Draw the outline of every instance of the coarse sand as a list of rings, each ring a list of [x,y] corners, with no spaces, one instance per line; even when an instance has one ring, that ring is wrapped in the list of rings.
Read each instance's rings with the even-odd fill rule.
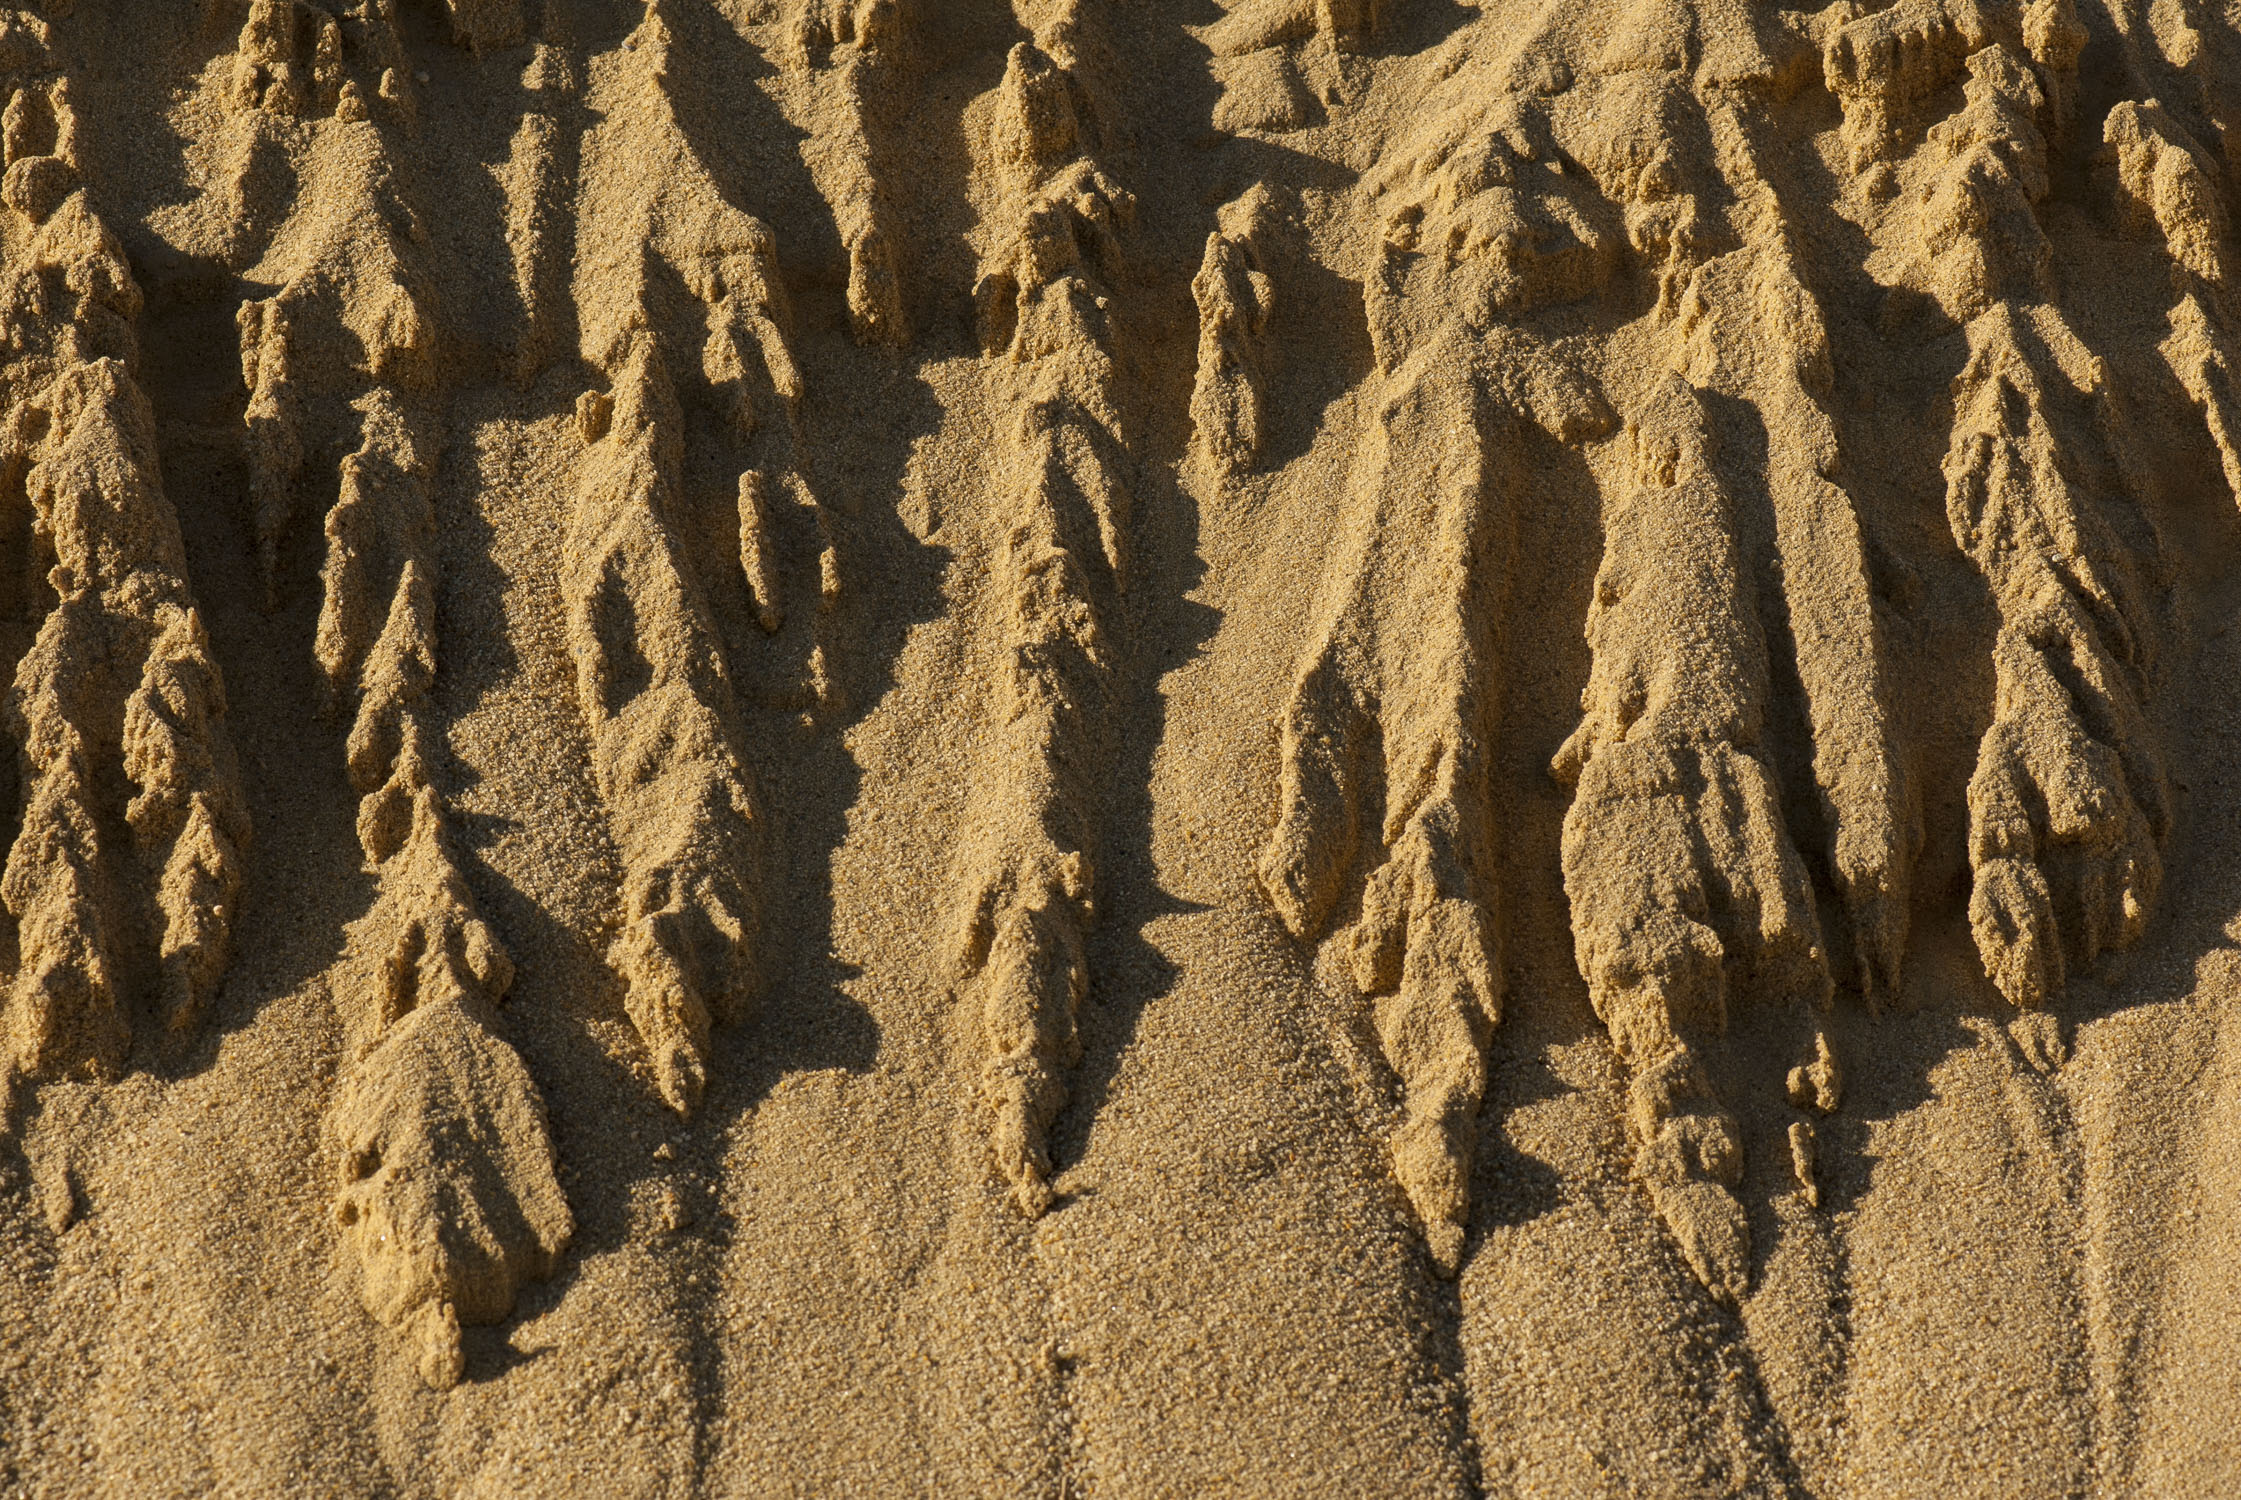
[[[0,1496],[1355,1496],[2207,1497],[2241,1492],[2241,8],[2212,0],[713,0],[41,0],[0,22],[0,1082]]]

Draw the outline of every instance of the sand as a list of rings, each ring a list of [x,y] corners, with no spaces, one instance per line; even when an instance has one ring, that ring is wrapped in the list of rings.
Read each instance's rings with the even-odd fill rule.
[[[2197,0],[1042,0],[53,0],[0,13],[0,908],[0,1495],[2207,1496],[2241,1476],[2241,260],[2241,14]]]

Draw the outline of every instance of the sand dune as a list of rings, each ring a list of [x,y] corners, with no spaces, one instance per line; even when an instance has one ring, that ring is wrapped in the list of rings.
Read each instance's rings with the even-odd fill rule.
[[[0,1493],[32,1495],[1297,1495],[2208,1496],[2241,1484],[2241,635],[2241,13],[2197,0],[787,0],[48,0],[0,14],[0,725],[15,771],[0,775]]]

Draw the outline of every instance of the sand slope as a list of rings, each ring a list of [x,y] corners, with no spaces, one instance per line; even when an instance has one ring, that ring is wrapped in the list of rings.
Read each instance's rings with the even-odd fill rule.
[[[0,15],[0,738],[0,1494],[2204,1496],[2241,1485],[2241,635],[2241,18],[2206,0],[1477,0],[53,0]]]

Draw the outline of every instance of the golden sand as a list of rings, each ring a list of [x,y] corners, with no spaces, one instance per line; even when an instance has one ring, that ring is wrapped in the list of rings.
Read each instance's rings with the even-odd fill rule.
[[[0,729],[16,772],[0,776],[0,1494],[46,1496],[2212,1496],[2241,1483],[2241,326],[2241,11],[2203,0],[698,0],[53,0],[0,13]]]

